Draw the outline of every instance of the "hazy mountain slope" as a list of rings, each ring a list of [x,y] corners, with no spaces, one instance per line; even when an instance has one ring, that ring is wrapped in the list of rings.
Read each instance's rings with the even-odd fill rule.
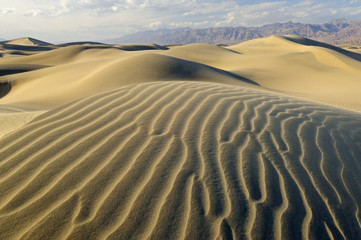
[[[237,43],[261,37],[266,37],[275,34],[282,34],[280,35],[292,34],[326,42],[331,44],[344,45],[361,45],[361,21],[353,21],[342,19],[338,20],[333,20],[323,24],[311,24],[295,23],[291,22],[270,24],[259,27],[224,27],[200,29],[183,28],[170,30],[168,29],[163,29],[152,31],[141,32],[128,35],[118,38],[104,41],[110,43],[154,43],[166,45],[167,44],[211,43],[216,44],[222,43],[227,44]]]

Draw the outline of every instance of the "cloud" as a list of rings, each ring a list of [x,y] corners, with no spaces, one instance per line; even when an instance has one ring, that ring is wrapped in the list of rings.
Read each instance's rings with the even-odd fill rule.
[[[359,8],[353,8],[353,9],[349,11],[351,15],[355,16],[356,15],[360,15],[361,13],[361,7],[357,7]]]
[[[233,1],[223,1],[225,2],[215,3],[209,3],[209,2],[194,4],[192,8],[190,9],[186,9],[186,11],[181,15],[186,16],[205,15],[219,13],[217,14],[227,12],[231,10],[236,6],[237,6],[237,3]]]
[[[119,7],[115,6],[112,6],[111,9],[115,12],[119,10]]]
[[[334,8],[330,7],[327,2],[320,2],[316,3],[312,0],[305,0],[291,4],[290,2],[286,1],[267,2],[233,7],[224,17],[215,24],[218,26],[237,26],[241,25],[246,26],[257,26],[277,22],[293,21],[298,22],[307,22],[312,23],[319,22],[323,19],[324,22],[328,21],[330,16],[335,15]]]
[[[216,26],[258,26],[269,23],[290,21],[299,22],[322,23],[335,18],[344,18],[361,19],[361,0],[343,0],[339,1],[315,0],[257,0],[253,1],[247,0],[242,1],[238,0],[126,0],[20,0],[12,1],[0,0],[0,20],[3,24],[7,23],[5,32],[9,37],[17,34],[37,36],[41,38],[45,36],[44,40],[53,41],[66,40],[96,40],[116,37],[138,31],[161,28],[168,28],[187,27],[200,28]]]
[[[309,6],[314,4],[316,3],[312,0],[304,0],[294,5],[294,7],[302,7]]]
[[[163,25],[162,22],[158,21],[154,22],[152,22],[147,26],[150,28],[155,29],[153,28],[158,28]]]
[[[17,10],[14,8],[1,8],[0,10],[0,14],[9,14],[14,12]]]
[[[44,12],[42,10],[36,9],[31,9],[33,10],[28,10],[25,14],[25,16],[30,17],[35,17],[40,15]]]

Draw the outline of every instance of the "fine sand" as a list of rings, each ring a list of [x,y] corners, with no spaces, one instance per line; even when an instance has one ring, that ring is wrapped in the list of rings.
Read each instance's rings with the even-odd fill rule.
[[[156,45],[107,45],[89,42],[53,45],[29,37],[0,43],[0,239],[276,239],[361,239],[361,54],[296,36],[274,36],[226,47],[203,44],[164,47]]]

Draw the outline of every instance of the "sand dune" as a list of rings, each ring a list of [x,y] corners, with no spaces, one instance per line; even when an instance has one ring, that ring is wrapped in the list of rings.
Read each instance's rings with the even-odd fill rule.
[[[5,135],[17,128],[21,127],[32,120],[33,119],[37,116],[45,112],[43,111],[35,111],[33,110],[31,111],[23,109],[15,109],[10,106],[2,106],[0,109],[0,138]]]
[[[240,85],[246,83],[256,85],[253,81],[241,77],[226,71],[198,63],[154,53],[143,53],[139,55],[121,58],[96,60],[89,62],[79,62],[52,67],[45,68],[41,70],[7,76],[1,79],[14,83],[11,92],[3,99],[3,103],[8,104],[14,104],[24,106],[35,105],[41,108],[45,108],[57,106],[82,97],[89,96],[104,91],[131,84],[153,81],[176,80],[188,80],[209,81]]]
[[[293,96],[360,111],[361,107],[361,82],[359,77],[361,73],[361,58],[359,54],[351,52],[325,44],[292,36],[274,36],[267,38],[254,40],[226,48],[205,44],[194,44],[164,48],[154,45],[120,45],[116,46],[86,43],[78,45],[68,44],[47,46],[53,50],[45,51],[32,51],[30,56],[9,56],[2,59],[2,64],[18,65],[33,64],[49,67],[42,70],[8,76],[0,77],[0,82],[7,81],[14,82],[14,93],[22,88],[21,97],[22,101],[29,103],[28,97],[33,98],[33,94],[29,95],[23,92],[33,92],[35,88],[55,97],[58,93],[50,93],[54,90],[61,91],[53,88],[54,84],[68,90],[67,83],[83,82],[76,88],[69,85],[69,89],[75,89],[75,96],[70,98],[70,94],[60,94],[64,97],[53,100],[42,99],[41,108],[44,102],[48,102],[47,107],[59,106],[69,101],[88,96],[102,91],[111,90],[101,81],[116,82],[117,87],[135,83],[171,78],[176,80],[183,79],[191,80],[186,73],[178,74],[176,69],[170,69],[170,63],[163,65],[165,61],[176,62],[173,66],[200,64],[219,72],[227,78],[227,84],[239,85],[239,78],[258,84],[263,88]],[[13,100],[11,94],[2,102],[12,104],[21,100],[16,96]],[[192,80],[204,80],[204,74],[197,75],[191,74]],[[77,93],[78,88],[85,85],[91,90],[82,93]],[[223,81],[223,76],[217,76],[217,81]],[[170,71],[175,71],[174,76],[168,76]],[[162,58],[158,55],[168,56],[173,58]],[[106,77],[102,77],[102,73],[106,73]]]
[[[25,37],[23,38],[14,39],[9,41],[6,41],[2,42],[11,45],[31,46],[47,46],[52,44],[29,37]]]
[[[156,45],[108,45],[88,42],[41,46],[18,45],[19,54],[5,44],[1,45],[3,56],[0,61],[0,239],[358,239],[361,234],[361,112],[360,55],[328,45],[292,36],[275,36],[268,38],[254,40],[225,48],[206,44],[161,47]]]
[[[24,127],[3,138],[0,142],[1,149],[0,182],[1,195],[0,230],[2,239],[15,238],[37,239],[59,237],[71,239],[144,239],[148,237],[156,239],[207,239],[230,236],[236,238],[252,237],[256,239],[272,237],[297,239],[303,236],[318,239],[331,237],[353,239],[360,235],[360,173],[361,115],[326,106],[289,98],[266,92],[221,84],[185,82],[161,82],[132,85],[71,103],[43,114]]]

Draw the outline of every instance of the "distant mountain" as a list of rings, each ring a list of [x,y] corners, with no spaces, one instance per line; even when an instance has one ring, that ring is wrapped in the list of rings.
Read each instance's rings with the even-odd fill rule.
[[[162,45],[173,44],[205,43],[218,44],[232,44],[250,40],[255,38],[266,37],[274,34],[289,35],[296,35],[336,45],[356,45],[361,46],[361,21],[357,21],[342,19],[330,21],[324,24],[307,24],[290,22],[269,24],[259,27],[223,27],[200,29],[183,28],[177,29],[163,29],[152,31],[140,32],[109,40],[105,40],[106,43],[119,44],[124,44],[129,43],[138,44],[153,43]]]

